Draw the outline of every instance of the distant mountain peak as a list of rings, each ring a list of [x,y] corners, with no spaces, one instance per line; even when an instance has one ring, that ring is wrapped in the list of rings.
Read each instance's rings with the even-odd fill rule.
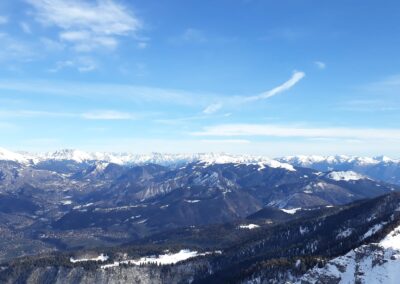
[[[10,151],[3,148],[0,148],[0,160],[7,161],[12,161],[20,163],[29,163],[33,158],[33,157],[29,155],[25,155],[15,152]]]

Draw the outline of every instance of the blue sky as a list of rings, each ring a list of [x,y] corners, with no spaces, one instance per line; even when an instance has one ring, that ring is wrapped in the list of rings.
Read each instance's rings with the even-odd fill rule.
[[[400,3],[396,1],[352,1],[226,0],[204,1],[149,0],[145,1],[101,0],[16,0],[0,2],[0,124],[2,147],[17,150],[44,151],[62,148],[76,148],[95,151],[168,152],[206,152],[210,151],[269,155],[273,157],[292,154],[335,154],[400,156],[400,55]]]

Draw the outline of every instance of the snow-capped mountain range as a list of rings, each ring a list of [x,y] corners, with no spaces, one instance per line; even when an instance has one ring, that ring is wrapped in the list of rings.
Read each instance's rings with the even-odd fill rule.
[[[313,155],[305,156],[307,155],[298,155],[294,156],[289,156],[278,158],[279,161],[288,163],[293,164],[297,166],[308,167],[318,164],[323,165],[330,165],[332,166],[340,164],[352,164],[361,166],[372,165],[376,165],[382,163],[400,163],[400,159],[393,159],[389,157],[385,156],[369,157],[351,156],[343,155],[325,156]]]
[[[59,150],[54,152],[40,153],[14,152],[0,148],[0,160],[11,161],[17,162],[21,164],[32,165],[48,161],[70,161],[78,163],[94,163],[92,162],[111,163],[121,165],[136,165],[155,164],[177,168],[192,163],[202,163],[207,166],[214,164],[236,164],[257,165],[261,168],[267,166],[273,168],[281,168],[294,172],[296,167],[309,168],[323,172],[340,172],[338,173],[332,173],[332,179],[341,180],[347,180],[365,178],[370,178],[396,184],[400,184],[400,159],[393,159],[385,156],[371,157],[347,156],[343,155],[329,156],[306,155],[290,156],[272,159],[266,156],[238,155],[223,153],[202,153],[184,154],[162,153],[138,154],[126,152],[121,153],[103,152],[86,152],[79,150],[67,149]]]
[[[302,155],[281,157],[272,159],[266,156],[244,155],[238,155],[223,153],[206,153],[180,154],[164,153],[136,154],[128,152],[89,152],[73,149],[64,149],[51,152],[39,153],[17,152],[13,152],[0,147],[0,160],[6,160],[24,163],[30,162],[35,163],[45,160],[69,160],[77,162],[94,161],[102,161],[119,164],[140,164],[151,163],[163,165],[196,162],[203,162],[209,164],[239,163],[244,164],[266,163],[273,167],[278,167],[283,164],[288,164],[300,167],[314,167],[318,165],[328,167],[343,164],[351,164],[360,166],[375,165],[383,163],[400,164],[400,159],[393,159],[386,156],[370,157],[348,156],[344,155],[326,156],[311,155],[309,156]],[[292,170],[292,167],[287,168]]]
[[[349,172],[349,171],[357,173],[373,179],[395,184],[400,184],[400,159],[393,159],[385,156],[371,157],[346,156],[342,155],[332,156],[304,156],[300,155],[298,156],[290,156],[276,159],[281,162],[290,164],[295,167],[299,167],[312,168],[312,169],[324,172],[332,171]]]
[[[205,153],[183,154],[155,153],[145,154],[121,153],[93,152],[85,152],[80,150],[68,149],[59,150],[54,152],[40,153],[26,153],[12,152],[6,149],[0,148],[0,160],[12,161],[20,163],[35,164],[48,160],[63,161],[73,161],[79,163],[93,161],[98,161],[112,163],[122,165],[134,164],[138,165],[145,164],[156,164],[166,166],[179,166],[193,162],[205,163],[205,165],[216,164],[225,164],[229,163],[238,164],[254,164],[265,165],[274,168],[284,168],[290,171],[294,171],[293,166],[289,164],[280,162],[263,156],[239,155],[235,155],[222,153]]]

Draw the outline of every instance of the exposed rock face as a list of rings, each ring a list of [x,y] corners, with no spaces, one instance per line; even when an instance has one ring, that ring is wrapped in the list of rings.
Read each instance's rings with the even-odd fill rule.
[[[198,260],[187,264],[184,263],[166,267],[158,266],[122,266],[103,269],[99,268],[95,269],[85,269],[81,267],[69,268],[52,266],[35,268],[15,277],[11,277],[3,283],[23,283],[32,284],[47,283],[68,284],[72,283],[77,284],[121,284],[129,283],[152,284],[179,283],[190,283],[199,275],[207,275],[211,270],[208,263],[202,260]]]

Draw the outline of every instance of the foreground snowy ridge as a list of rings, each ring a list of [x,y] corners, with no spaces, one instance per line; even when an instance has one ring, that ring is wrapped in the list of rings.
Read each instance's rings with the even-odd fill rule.
[[[360,283],[364,284],[373,283],[385,283],[392,284],[399,283],[400,275],[400,225],[387,235],[383,240],[378,243],[374,243],[362,246],[350,251],[346,255],[338,257],[330,261],[322,268],[314,268],[305,274],[297,283],[338,283],[343,284]]]

